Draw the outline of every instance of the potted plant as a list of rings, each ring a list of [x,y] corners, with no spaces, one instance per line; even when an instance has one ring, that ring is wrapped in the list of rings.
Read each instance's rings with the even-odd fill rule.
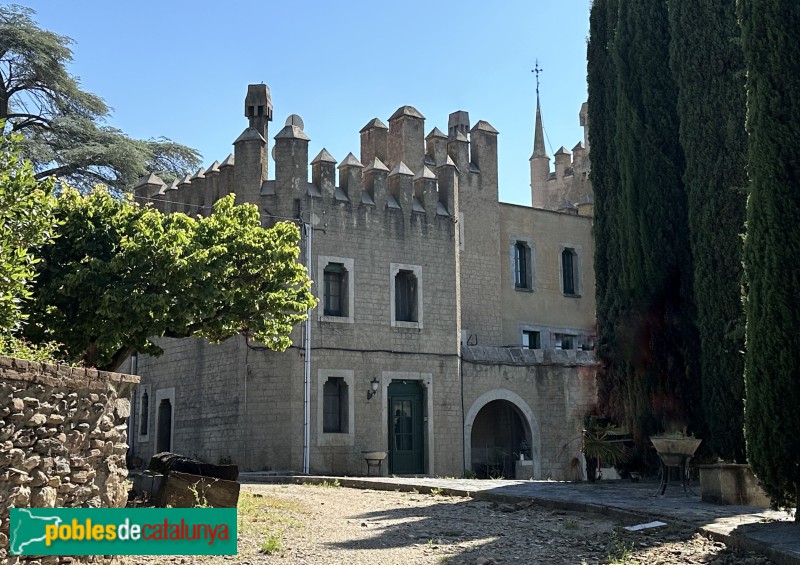
[[[669,466],[680,466],[686,464],[696,452],[702,440],[686,434],[682,432],[674,432],[655,436],[651,436],[650,439],[664,465]]]
[[[621,436],[625,435],[624,431],[608,423],[601,423],[594,419],[590,419],[582,437],[583,445],[583,452],[587,462],[587,478],[591,483],[600,477],[600,469],[602,462],[612,467],[628,460],[630,455]]]

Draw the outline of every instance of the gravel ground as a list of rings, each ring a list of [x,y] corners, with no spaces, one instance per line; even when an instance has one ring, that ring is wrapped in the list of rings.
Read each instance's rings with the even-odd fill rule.
[[[629,564],[675,564],[698,563],[754,565],[772,563],[762,556],[735,551],[678,526],[670,525],[632,533],[620,529],[623,524],[595,515],[550,510],[531,504],[508,505],[437,495],[348,489],[336,486],[284,485],[255,485],[245,487],[239,500],[239,555],[224,557],[129,557],[116,560],[122,564],[260,564],[273,563],[318,565],[341,564],[387,565],[394,564],[458,564],[485,565],[497,563],[588,564],[600,563]]]

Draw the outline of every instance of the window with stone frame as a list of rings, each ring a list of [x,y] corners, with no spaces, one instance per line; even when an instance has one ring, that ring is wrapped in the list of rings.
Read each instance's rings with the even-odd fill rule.
[[[566,247],[562,250],[561,255],[562,284],[563,294],[570,296],[579,296],[579,291],[578,284],[579,280],[578,263],[578,257],[575,248]]]
[[[140,425],[139,436],[148,436],[149,412],[149,396],[147,391],[145,390],[142,394],[140,398]]]
[[[323,433],[348,433],[349,429],[348,398],[348,386],[343,377],[329,377],[326,381],[323,387]]]
[[[349,274],[342,263],[328,263],[324,269],[323,280],[323,301],[324,315],[329,316],[344,317],[348,315],[347,309],[348,305],[347,294],[348,283],[347,278]]]
[[[555,345],[555,349],[567,350],[571,350],[576,349],[577,345],[577,335],[571,334],[560,333],[556,333],[554,336]]]
[[[403,322],[418,322],[417,289],[417,278],[412,270],[400,270],[395,277],[395,320]]]
[[[151,386],[148,384],[140,384],[137,389],[136,404],[138,411],[136,414],[137,419],[133,422],[135,427],[130,431],[138,436],[137,441],[144,443],[150,441],[149,435],[151,430],[150,421],[150,413],[152,409],[153,398],[151,394]]]
[[[528,349],[541,349],[541,336],[539,331],[523,330],[522,333],[522,347]]]
[[[517,241],[514,245],[514,284],[516,288],[525,289],[530,288],[528,281],[528,277],[530,268],[529,263],[529,249],[525,243],[521,241]]]

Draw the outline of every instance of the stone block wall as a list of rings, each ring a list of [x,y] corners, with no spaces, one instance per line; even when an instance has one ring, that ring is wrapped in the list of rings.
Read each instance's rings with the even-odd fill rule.
[[[487,429],[479,417],[482,411],[491,409],[490,404],[495,403],[512,407],[520,419],[529,445],[533,462],[531,475],[536,479],[570,480],[574,478],[572,459],[578,456],[584,416],[596,403],[596,359],[593,351],[559,350],[534,350],[518,348],[497,348],[476,346],[463,348],[464,404],[465,417],[464,434],[467,466],[473,465],[482,455],[476,451],[475,439],[487,435],[502,435],[505,430],[500,421],[493,422],[493,429]]]
[[[9,507],[123,507],[127,502],[128,487],[126,483],[127,419],[130,413],[130,396],[139,380],[136,376],[33,362],[0,356],[0,563],[8,560]]]

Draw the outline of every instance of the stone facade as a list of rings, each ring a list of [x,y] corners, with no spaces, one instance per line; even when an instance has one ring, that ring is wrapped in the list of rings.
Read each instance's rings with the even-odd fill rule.
[[[9,507],[125,507],[128,495],[126,456],[127,448],[127,419],[130,413],[130,399],[139,378],[135,376],[39,363],[0,357],[0,523],[0,562],[8,560]],[[54,563],[59,559],[54,557],[42,560]]]
[[[273,111],[268,87],[251,84],[244,105],[249,125],[234,143],[234,154],[169,187],[154,175],[141,181],[135,196],[163,211],[208,214],[215,199],[234,191],[238,201],[258,204],[265,227],[286,219],[304,224],[301,262],[309,266],[321,304],[310,316],[310,406],[304,406],[306,327],[295,328],[291,349],[278,354],[238,337],[216,346],[195,339],[161,340],[162,358],[134,357],[130,371],[142,375],[133,422],[132,452],[143,460],[166,448],[212,462],[230,459],[246,470],[302,470],[306,430],[309,438],[309,467],[312,472],[350,474],[366,472],[363,450],[388,451],[384,473],[455,475],[480,464],[464,430],[474,429],[477,438],[501,437],[510,432],[535,455],[535,476],[561,478],[563,442],[579,434],[583,414],[594,398],[592,352],[547,358],[529,354],[508,364],[503,356],[524,344],[532,350],[592,349],[594,331],[594,291],[592,218],[498,202],[497,131],[483,119],[471,127],[468,113],[461,111],[449,115],[447,134],[435,127],[423,138],[425,117],[411,105],[399,108],[385,123],[375,117],[361,129],[360,160],[351,152],[340,163],[324,149],[310,161],[311,183],[308,179],[308,139],[301,118],[291,114],[268,152],[268,129]],[[500,433],[492,436],[484,405],[509,411]],[[505,472],[519,447],[504,440]],[[269,153],[274,156],[274,178],[269,178]],[[478,418],[476,424],[464,420],[469,413]]]

